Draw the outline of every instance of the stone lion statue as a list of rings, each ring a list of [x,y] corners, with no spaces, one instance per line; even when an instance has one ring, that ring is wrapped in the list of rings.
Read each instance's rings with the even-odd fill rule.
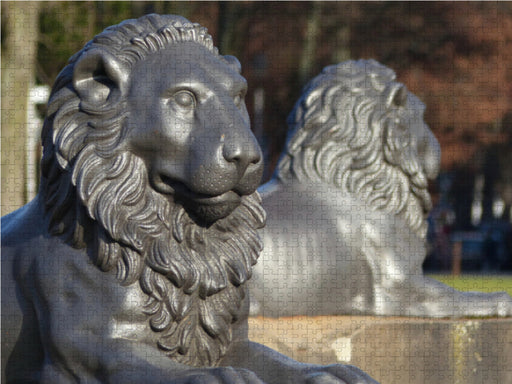
[[[505,293],[462,293],[423,275],[422,264],[426,255],[425,239],[427,227],[426,218],[431,208],[431,202],[427,187],[427,179],[437,176],[440,160],[440,146],[423,119],[424,104],[397,81],[394,71],[373,60],[350,61],[327,67],[305,87],[303,94],[289,117],[290,132],[285,150],[272,180],[260,189],[268,216],[264,236],[264,249],[251,283],[252,313],[270,316],[360,314],[442,317],[453,316],[512,316],[512,299]]]
[[[356,367],[338,365],[324,366],[301,364],[247,339],[248,296],[246,283],[262,247],[258,231],[264,225],[265,213],[256,190],[262,174],[261,151],[252,133],[244,100],[247,85],[236,58],[219,54],[205,28],[178,16],[150,15],[107,28],[76,54],[58,76],[51,94],[42,135],[44,145],[40,190],[34,201],[2,219],[2,376],[6,383],[66,383],[70,382],[143,383],[376,383]]]

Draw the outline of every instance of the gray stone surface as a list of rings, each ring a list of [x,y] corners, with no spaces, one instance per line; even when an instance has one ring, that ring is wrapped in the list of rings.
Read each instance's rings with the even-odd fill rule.
[[[327,364],[338,362],[354,364],[367,372],[383,384],[499,384],[512,383],[512,319],[468,319],[436,320],[415,318],[355,316],[332,316],[310,317],[298,316],[275,319],[258,317],[249,319],[251,339],[262,343],[300,361],[319,364]]]

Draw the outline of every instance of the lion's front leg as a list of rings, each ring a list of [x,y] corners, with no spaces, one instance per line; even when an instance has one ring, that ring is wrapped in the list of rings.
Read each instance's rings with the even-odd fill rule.
[[[225,367],[217,367],[215,368],[198,368],[196,369],[192,368],[188,371],[184,372],[171,380],[167,383],[174,384],[266,384],[260,379],[259,379],[255,373],[243,368]]]
[[[494,316],[503,317],[512,316],[512,298],[505,292],[486,293],[482,292],[461,292],[434,279],[418,274],[409,276],[406,280],[395,280],[389,279],[388,283],[375,286],[375,300],[374,315],[390,315],[432,317],[471,317],[478,316],[485,317]]]
[[[410,287],[406,290],[409,292],[409,296],[417,300],[411,302],[411,306],[407,315],[439,317],[495,316],[503,317],[512,316],[512,298],[505,292],[495,292],[491,293],[475,292],[461,292],[434,279],[420,275],[412,277],[409,281]]]
[[[337,364],[324,366],[312,364],[307,364],[298,362],[279,353],[263,345],[249,341],[239,341],[230,350],[227,356],[223,359],[222,364],[244,367],[254,372],[268,384],[336,384],[377,384],[377,382],[368,375],[354,366]]]

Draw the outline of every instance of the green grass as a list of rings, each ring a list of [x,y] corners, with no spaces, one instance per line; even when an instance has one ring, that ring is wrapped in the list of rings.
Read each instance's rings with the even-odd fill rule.
[[[460,291],[479,291],[484,292],[505,291],[512,296],[512,275],[464,275],[456,276],[435,274],[437,275],[429,275],[429,276],[442,282]]]

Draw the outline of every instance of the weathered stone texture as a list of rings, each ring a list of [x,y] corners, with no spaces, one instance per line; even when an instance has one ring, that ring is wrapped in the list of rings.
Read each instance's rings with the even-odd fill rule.
[[[326,364],[340,362],[353,364],[361,368],[383,384],[414,384],[419,383],[454,384],[498,384],[512,383],[512,319],[462,319],[456,320],[446,319],[438,320],[414,318],[387,317],[337,316],[323,316],[319,317],[292,317],[275,319],[258,317],[250,319],[250,339],[264,344],[303,362]]]

